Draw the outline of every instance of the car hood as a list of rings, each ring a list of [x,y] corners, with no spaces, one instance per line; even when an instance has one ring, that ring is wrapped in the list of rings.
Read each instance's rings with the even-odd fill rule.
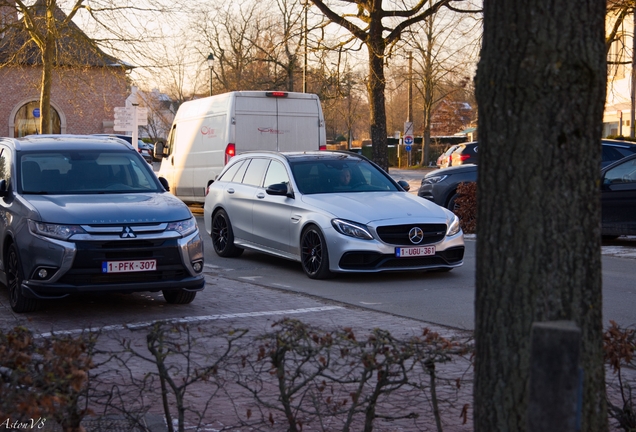
[[[304,195],[301,200],[307,204],[318,208],[336,217],[366,224],[370,224],[390,219],[396,224],[406,223],[423,220],[430,223],[447,223],[451,213],[430,201],[426,200],[405,192],[351,192],[353,193]]]
[[[91,224],[150,223],[175,221],[187,219],[192,216],[187,206],[179,199],[168,193],[125,193],[121,194],[54,195],[23,195],[39,215],[40,222],[71,224]]]

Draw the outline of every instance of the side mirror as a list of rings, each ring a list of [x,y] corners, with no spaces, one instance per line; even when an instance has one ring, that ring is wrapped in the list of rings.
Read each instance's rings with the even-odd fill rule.
[[[157,159],[163,158],[166,156],[164,152],[165,148],[165,146],[164,142],[160,141],[159,141],[155,143],[153,152],[153,156]]]
[[[7,183],[6,179],[1,179],[0,182],[0,197],[4,197],[8,195],[8,190]]]
[[[266,188],[266,192],[268,195],[279,196],[286,196],[290,198],[294,198],[293,192],[291,191],[288,183],[278,183],[270,185]]]
[[[408,192],[410,190],[410,186],[409,183],[403,180],[401,180],[397,182],[404,190]]]
[[[167,180],[163,177],[159,177],[158,179],[161,184],[168,193],[170,190],[169,184]]]

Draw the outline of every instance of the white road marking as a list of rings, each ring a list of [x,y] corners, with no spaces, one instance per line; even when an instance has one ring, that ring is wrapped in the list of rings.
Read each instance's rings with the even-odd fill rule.
[[[239,277],[239,279],[242,279],[246,280],[254,282],[257,278],[258,279],[262,278],[262,276],[246,276],[242,277]]]
[[[271,285],[276,286],[277,286],[285,288],[290,288],[291,286],[286,285],[282,284],[274,283]]]
[[[368,302],[364,302],[360,301],[361,304],[366,305],[380,305],[383,303],[376,303]]]
[[[54,335],[66,335],[79,334],[91,331],[114,331],[130,329],[138,329],[151,326],[157,322],[164,322],[176,324],[221,320],[239,318],[246,318],[263,316],[286,315],[292,315],[343,309],[341,306],[321,306],[323,307],[304,308],[298,309],[271,311],[262,311],[227,314],[171,319],[120,325],[112,325],[99,328],[91,328],[79,329],[49,332],[40,334],[39,337],[50,337]]]

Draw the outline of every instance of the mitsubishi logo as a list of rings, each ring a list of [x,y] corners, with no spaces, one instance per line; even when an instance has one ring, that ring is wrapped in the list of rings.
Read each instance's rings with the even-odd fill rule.
[[[423,230],[419,227],[414,227],[410,229],[408,236],[409,236],[409,240],[414,244],[419,244],[423,239],[424,235]]]
[[[121,234],[120,235],[121,238],[136,238],[136,236],[132,229],[129,227],[124,227],[124,228]]]

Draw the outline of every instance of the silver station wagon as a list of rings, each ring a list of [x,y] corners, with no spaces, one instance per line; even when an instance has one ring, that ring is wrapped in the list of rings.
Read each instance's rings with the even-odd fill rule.
[[[339,272],[358,272],[450,270],[463,264],[464,241],[458,218],[450,211],[407,192],[384,171],[366,158],[349,152],[316,151],[291,153],[262,152],[245,153],[233,158],[216,181],[209,186],[204,208],[205,226],[211,237],[215,252],[222,257],[239,256],[246,248],[298,261],[309,278],[321,279]]]
[[[149,166],[130,144],[114,138],[90,136],[50,135],[0,139],[0,279],[9,289],[11,307],[16,312],[28,312],[36,309],[41,300],[59,298],[77,293],[162,291],[167,303],[190,303],[204,286],[203,265],[203,245],[195,219],[186,205],[167,191],[168,183],[157,178]]]

